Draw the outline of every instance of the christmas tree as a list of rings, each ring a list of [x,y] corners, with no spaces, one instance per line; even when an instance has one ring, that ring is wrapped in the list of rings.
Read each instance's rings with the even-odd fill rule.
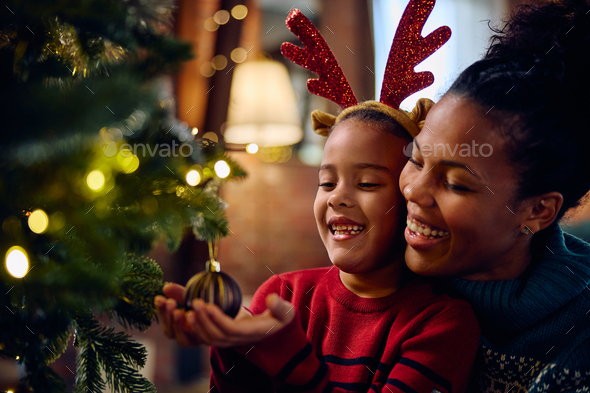
[[[171,250],[179,246],[184,228],[191,225],[198,238],[210,239],[227,234],[223,202],[218,196],[218,187],[225,180],[246,175],[216,144],[201,138],[174,117],[174,100],[166,93],[170,74],[192,56],[190,46],[173,38],[169,32],[172,20],[173,3],[166,0],[59,0],[51,3],[43,0],[10,0],[0,15],[0,91],[3,127],[0,142],[0,220],[3,232],[0,241],[4,264],[0,269],[0,355],[18,360],[25,368],[24,384],[36,392],[64,392],[64,379],[49,367],[66,349],[72,335],[78,349],[75,392],[98,392],[108,386],[115,392],[153,392],[155,387],[138,373],[146,358],[146,349],[131,340],[127,333],[102,325],[95,317],[104,313],[128,328],[146,329],[154,319],[153,297],[162,290],[162,272],[156,263],[144,255],[162,238]]]

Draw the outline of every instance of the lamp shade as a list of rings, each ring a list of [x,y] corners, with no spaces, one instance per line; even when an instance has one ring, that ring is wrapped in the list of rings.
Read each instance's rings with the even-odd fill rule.
[[[227,123],[224,134],[225,143],[242,144],[254,143],[262,147],[286,146],[298,143],[304,137],[298,112],[295,95],[286,67],[280,63],[275,61],[264,60],[243,63],[236,66],[231,87]]]

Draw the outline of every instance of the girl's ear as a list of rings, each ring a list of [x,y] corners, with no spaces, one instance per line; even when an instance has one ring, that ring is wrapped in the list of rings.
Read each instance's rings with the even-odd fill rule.
[[[551,192],[532,198],[531,201],[531,205],[532,209],[529,215],[521,225],[521,232],[526,233],[529,231],[534,233],[546,228],[554,222],[563,204],[563,197],[561,193],[557,192]]]

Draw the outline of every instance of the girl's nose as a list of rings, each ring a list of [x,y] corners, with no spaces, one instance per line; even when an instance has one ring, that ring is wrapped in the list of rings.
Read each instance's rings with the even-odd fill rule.
[[[339,184],[332,192],[328,200],[328,205],[334,208],[343,207],[351,207],[354,203],[350,190],[347,189],[345,185]]]

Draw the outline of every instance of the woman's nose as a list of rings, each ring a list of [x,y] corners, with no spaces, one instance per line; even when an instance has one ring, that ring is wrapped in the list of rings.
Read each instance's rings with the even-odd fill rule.
[[[433,207],[436,203],[432,191],[433,181],[434,183],[433,173],[429,171],[423,174],[424,171],[421,172],[412,176],[408,176],[409,181],[405,185],[402,190],[403,195],[407,201],[411,202],[424,207]]]

